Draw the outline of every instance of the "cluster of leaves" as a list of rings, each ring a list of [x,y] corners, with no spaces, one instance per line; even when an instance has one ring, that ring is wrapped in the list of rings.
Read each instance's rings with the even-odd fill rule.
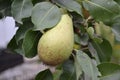
[[[16,23],[16,26],[19,27],[15,35],[8,45],[8,48],[29,58],[31,58],[37,55],[37,45],[39,40],[42,35],[42,32],[46,29],[52,28],[53,27],[58,23],[60,19],[62,14],[61,12],[61,8],[66,10],[73,19],[74,28],[75,36],[75,43],[72,58],[64,62],[60,68],[57,68],[55,72],[53,73],[48,69],[41,72],[37,75],[35,79],[38,80],[120,80],[120,64],[119,66],[120,60],[120,0],[0,0],[0,18],[6,17],[7,16],[11,16],[15,19]]]

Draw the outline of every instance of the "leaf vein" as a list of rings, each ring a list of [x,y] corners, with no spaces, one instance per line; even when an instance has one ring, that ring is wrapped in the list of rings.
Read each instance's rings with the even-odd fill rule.
[[[87,1],[88,3],[93,4],[93,5],[101,8],[109,12],[110,13],[115,14],[113,12],[108,9],[104,8],[104,7],[94,3],[90,1]]]
[[[50,9],[49,11],[48,9],[48,11],[43,17],[39,23],[38,26],[42,23],[42,22],[48,15],[51,10],[52,12],[52,9],[56,6],[52,6]],[[39,19],[38,18],[38,20],[39,20]],[[37,20],[37,22],[38,22],[38,21]]]

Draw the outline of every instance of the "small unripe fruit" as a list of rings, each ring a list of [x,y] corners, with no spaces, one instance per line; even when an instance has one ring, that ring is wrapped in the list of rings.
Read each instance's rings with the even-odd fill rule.
[[[38,54],[40,58],[45,64],[52,65],[56,65],[61,63],[67,59],[68,59],[72,52],[73,48],[74,41],[73,26],[72,19],[67,15],[69,14],[63,14],[59,23],[53,28],[49,30],[45,33],[43,35],[40,39],[38,45]]]

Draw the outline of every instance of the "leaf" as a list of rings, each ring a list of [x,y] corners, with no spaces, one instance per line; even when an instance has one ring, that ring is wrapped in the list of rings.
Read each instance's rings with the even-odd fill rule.
[[[96,20],[106,22],[110,21],[111,19],[119,14],[120,14],[120,7],[115,1],[111,0],[84,0],[83,3],[84,6]]]
[[[13,51],[18,48],[18,45],[16,41],[15,36],[10,40],[10,41],[7,46],[7,48]]]
[[[23,55],[24,53],[22,49],[22,46],[23,40],[20,40],[17,44],[15,37],[15,35],[10,41],[7,46],[8,50],[9,49],[15,53],[17,53]]]
[[[24,21],[23,24],[19,26],[19,28],[16,33],[15,38],[17,43],[22,39],[25,37],[25,33],[34,26],[30,20],[26,20],[28,21]]]
[[[88,48],[91,54],[95,59],[98,65],[99,64],[100,64],[99,56],[98,56],[97,52],[90,42],[89,41]]]
[[[74,65],[73,61],[69,60],[67,60],[63,65],[63,72],[60,77],[60,80],[76,80],[76,74]]]
[[[103,64],[99,64],[98,67],[99,71],[101,72],[102,76],[110,75],[115,72],[118,71],[120,71],[120,65],[113,63],[101,63]]]
[[[37,4],[37,3],[45,1],[46,0],[32,0],[33,5]]]
[[[113,0],[116,1],[120,6],[120,0]]]
[[[110,75],[101,77],[100,80],[120,80],[120,71],[119,71],[117,72],[116,72]]]
[[[35,30],[42,30],[46,28],[50,28],[53,27],[60,21],[61,15],[60,9],[55,5],[49,2],[42,2],[37,4],[36,4],[33,9],[32,12],[32,22],[33,22],[35,26]]]
[[[120,65],[112,63],[103,63],[99,65],[98,66],[99,70],[102,74],[101,80],[120,80]]]
[[[112,56],[113,62],[120,63],[120,43],[116,42],[116,43],[113,47],[113,55]]]
[[[120,42],[120,26],[115,26],[111,28],[113,29],[112,30],[115,35],[116,40]]]
[[[53,74],[54,80],[59,80],[59,78],[62,72],[61,70],[56,70]]]
[[[18,44],[18,49],[17,47],[14,51],[19,54],[24,55],[25,54],[22,48],[23,40],[22,38],[17,44]]]
[[[110,44],[107,40],[103,39],[103,42],[102,43],[98,43],[94,41],[92,41],[92,45],[96,51],[98,55],[101,62],[109,62],[111,58],[112,54],[112,48]]]
[[[0,3],[0,19],[7,16],[11,16],[11,5],[12,1],[10,0],[1,0]]]
[[[105,39],[108,40],[111,45],[112,46],[113,46],[115,41],[115,37],[112,31],[112,28],[108,26],[107,26],[102,22],[98,22],[100,23],[95,23],[95,30],[97,35],[100,36]]]
[[[75,34],[74,36],[75,42],[79,44],[86,45],[88,44],[89,37],[88,34],[85,33],[85,34],[78,36],[80,35]]]
[[[115,17],[114,17],[111,22],[113,28],[115,26],[120,26],[120,15],[119,15]]]
[[[74,34],[74,38],[76,43],[80,44],[80,37],[76,34]]]
[[[87,45],[88,43],[89,37],[87,33],[86,33],[80,36],[80,43],[83,45]]]
[[[82,70],[81,66],[78,61],[78,58],[73,59],[75,60],[75,64],[76,74],[77,79],[75,80],[79,80],[79,79],[82,74]]]
[[[53,78],[52,74],[49,69],[46,69],[46,70],[39,72],[35,78],[35,80],[53,80]]]
[[[26,57],[31,58],[29,57],[34,57],[37,53],[37,48],[38,42],[42,34],[41,35],[40,31],[34,31],[30,30],[26,32],[25,37],[23,41],[23,49]]]
[[[95,67],[91,61],[91,60],[87,54],[81,51],[77,51],[76,58],[80,65],[85,74],[92,80],[100,80],[97,78],[98,74],[99,73],[95,73],[98,71],[96,67]]]
[[[32,1],[30,0],[14,0],[11,6],[11,8],[12,14],[14,18],[17,22],[22,24],[22,19],[25,18],[32,16],[31,15],[32,10],[33,6]]]
[[[74,11],[81,15],[82,17],[82,8],[80,4],[73,0],[53,0],[53,1],[61,6],[66,8],[70,11]]]

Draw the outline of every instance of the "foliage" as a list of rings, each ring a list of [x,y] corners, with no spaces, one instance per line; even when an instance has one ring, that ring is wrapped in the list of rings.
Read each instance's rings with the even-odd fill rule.
[[[10,16],[14,18],[16,22],[17,27],[19,27],[19,28],[15,35],[8,45],[8,48],[26,57],[31,58],[37,55],[37,47],[38,41],[40,38],[43,32],[48,30],[53,27],[59,22],[61,18],[62,10],[64,10],[72,17],[74,28],[74,32],[75,46],[73,52],[71,56],[68,60],[63,63],[59,65],[56,67],[60,66],[60,68],[56,68],[56,71],[52,73],[49,69],[42,71],[36,76],[35,80],[120,80],[120,0],[0,0],[0,17],[1,19],[7,16]],[[114,54],[118,54],[115,57]]]

